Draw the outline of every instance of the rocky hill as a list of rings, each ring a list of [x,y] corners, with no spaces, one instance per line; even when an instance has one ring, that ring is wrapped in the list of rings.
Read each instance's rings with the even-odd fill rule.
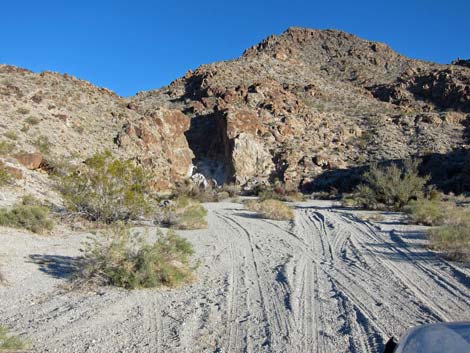
[[[309,191],[321,186],[326,175],[329,183],[337,177],[375,161],[401,160],[411,156],[437,156],[447,161],[452,156],[461,167],[463,154],[458,151],[466,147],[467,125],[470,121],[470,69],[464,60],[455,61],[453,65],[441,65],[405,58],[384,44],[367,41],[340,31],[290,28],[279,36],[271,36],[248,50],[238,59],[201,66],[161,89],[140,93],[129,99],[124,99],[109,91],[70,77],[47,72],[36,74],[9,66],[0,66],[1,135],[6,139],[13,138],[18,149],[33,151],[38,145],[37,137],[47,136],[52,154],[79,160],[104,147],[154,169],[156,189],[166,190],[193,173],[198,172],[221,183],[234,182],[246,186],[277,180],[283,181],[287,187]]]

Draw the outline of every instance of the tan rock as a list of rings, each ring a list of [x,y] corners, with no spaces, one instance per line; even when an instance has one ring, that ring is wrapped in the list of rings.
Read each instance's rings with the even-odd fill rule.
[[[13,157],[21,164],[27,168],[31,170],[33,170],[38,169],[41,165],[43,158],[41,153],[36,151],[37,152],[30,153],[26,153],[28,152],[16,154]]]

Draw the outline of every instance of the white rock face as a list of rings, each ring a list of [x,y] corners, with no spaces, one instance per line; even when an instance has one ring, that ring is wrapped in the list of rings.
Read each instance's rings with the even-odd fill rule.
[[[265,148],[263,144],[248,134],[242,133],[235,139],[232,157],[233,166],[236,173],[236,182],[243,185],[253,176],[257,176],[262,179],[267,179],[274,169],[275,167],[272,161],[271,155]]]

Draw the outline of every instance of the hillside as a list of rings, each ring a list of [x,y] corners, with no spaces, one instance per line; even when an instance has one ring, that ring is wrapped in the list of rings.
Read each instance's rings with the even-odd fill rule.
[[[466,128],[470,112],[470,71],[465,60],[456,61],[454,65],[441,65],[405,58],[384,44],[367,41],[340,31],[291,28],[279,36],[271,36],[249,49],[238,59],[205,65],[160,89],[141,93],[126,100],[110,91],[72,77],[48,72],[37,74],[11,66],[0,65],[1,139],[15,143],[15,151],[33,151],[47,145],[47,154],[62,159],[66,158],[78,163],[95,151],[109,149],[119,156],[132,159],[154,169],[154,188],[165,191],[197,171],[219,183],[234,182],[248,187],[276,180],[283,181],[287,187],[308,191],[327,186],[344,187],[344,172],[357,174],[358,168],[375,161],[401,160],[411,156],[433,156],[433,160],[455,161],[456,167],[461,169],[465,154],[457,151],[466,146]],[[441,174],[436,182],[455,177]]]

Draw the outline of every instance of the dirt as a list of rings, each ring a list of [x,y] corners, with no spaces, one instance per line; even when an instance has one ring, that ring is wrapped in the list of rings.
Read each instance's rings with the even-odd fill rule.
[[[340,209],[328,201],[312,201],[296,204],[295,222],[262,220],[236,203],[207,204],[209,226],[208,230],[179,232],[193,243],[201,264],[197,272],[197,281],[182,288],[128,291],[103,286],[94,290],[68,290],[66,284],[76,265],[83,234],[59,234],[48,237],[34,236],[4,228],[0,236],[2,244],[0,260],[8,285],[0,288],[0,325],[5,325],[31,342],[35,352],[345,352],[381,352],[389,336],[399,337],[407,328],[417,324],[443,321],[470,320],[470,268],[446,261],[427,249],[424,228],[407,226],[398,214],[385,214],[382,221],[365,221],[370,213]]]

